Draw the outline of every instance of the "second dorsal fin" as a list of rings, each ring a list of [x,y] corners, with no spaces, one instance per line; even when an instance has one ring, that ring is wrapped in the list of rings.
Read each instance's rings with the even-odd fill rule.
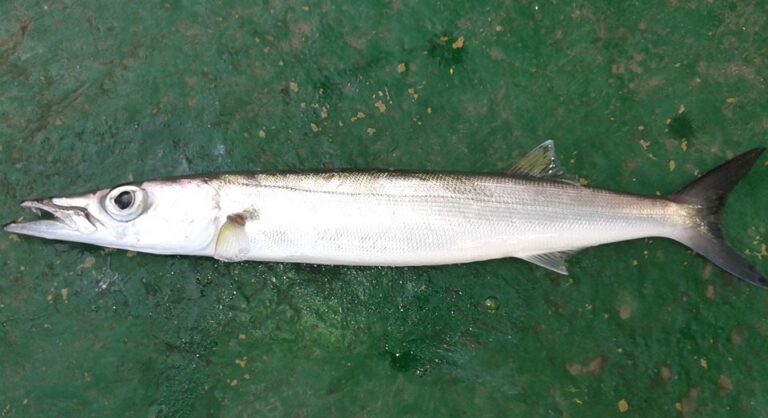
[[[543,178],[562,181],[574,184],[578,184],[578,182],[568,177],[557,162],[553,140],[547,140],[532,150],[510,169],[506,171],[507,175],[515,176]]]

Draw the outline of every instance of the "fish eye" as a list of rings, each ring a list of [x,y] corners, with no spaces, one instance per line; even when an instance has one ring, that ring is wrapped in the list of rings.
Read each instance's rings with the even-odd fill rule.
[[[145,202],[145,193],[141,188],[130,185],[125,186],[120,186],[110,191],[104,200],[103,205],[106,211],[117,221],[126,222],[133,220],[143,213]]]
[[[134,198],[133,193],[128,191],[121,191],[114,199],[114,204],[121,210],[125,210],[129,208],[133,204]]]

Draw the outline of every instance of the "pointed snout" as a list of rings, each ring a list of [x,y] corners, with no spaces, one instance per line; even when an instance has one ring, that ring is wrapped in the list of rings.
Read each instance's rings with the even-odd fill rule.
[[[59,238],[65,235],[70,236],[74,234],[85,235],[95,232],[97,228],[92,222],[85,207],[78,205],[70,205],[64,203],[76,203],[70,198],[45,198],[21,201],[20,206],[42,216],[46,214],[52,215],[53,219],[41,219],[29,221],[18,220],[7,224],[2,227],[8,232],[45,238]]]

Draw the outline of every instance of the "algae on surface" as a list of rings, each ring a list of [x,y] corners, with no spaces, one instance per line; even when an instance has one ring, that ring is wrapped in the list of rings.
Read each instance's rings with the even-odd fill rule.
[[[554,139],[565,167],[588,185],[650,195],[674,191],[705,170],[742,151],[766,143],[768,12],[761,2],[441,2],[155,2],[125,3],[9,0],[0,4],[0,203],[4,223],[24,214],[15,204],[24,198],[80,192],[134,180],[216,171],[332,168],[336,167],[502,172],[543,139]],[[153,256],[2,234],[0,244],[0,416],[644,416],[764,416],[768,414],[767,293],[734,280],[677,244],[663,240],[629,242],[586,250],[571,260],[570,278],[513,259],[453,266],[405,269],[332,267],[262,263],[224,264],[210,259]],[[732,244],[766,272],[766,166],[762,160],[730,197],[723,224]]]

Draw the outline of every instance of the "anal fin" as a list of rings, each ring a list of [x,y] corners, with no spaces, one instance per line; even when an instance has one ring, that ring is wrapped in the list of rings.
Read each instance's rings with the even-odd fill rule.
[[[569,250],[565,251],[538,254],[522,257],[520,258],[537,265],[564,275],[568,275],[567,265],[566,262],[567,258],[577,252],[579,250]]]

